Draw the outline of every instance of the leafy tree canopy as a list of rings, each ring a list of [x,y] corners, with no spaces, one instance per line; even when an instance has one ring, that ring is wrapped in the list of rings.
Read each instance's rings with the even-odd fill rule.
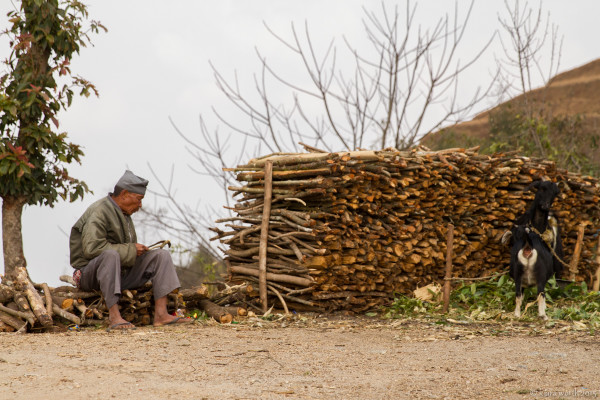
[[[9,56],[3,62],[6,68],[0,78],[0,178],[0,194],[1,198],[14,197],[25,197],[27,204],[53,205],[59,197],[73,201],[89,190],[84,183],[69,176],[66,165],[74,161],[79,162],[83,153],[80,147],[67,141],[67,134],[59,131],[58,112],[70,106],[76,90],[81,95],[88,96],[92,93],[97,94],[95,87],[85,79],[71,74],[70,59],[90,42],[88,32],[97,33],[100,29],[107,30],[99,22],[93,21],[83,26],[88,17],[86,6],[76,0],[21,0],[19,9],[8,13],[9,28],[0,33],[8,37],[11,49]]]

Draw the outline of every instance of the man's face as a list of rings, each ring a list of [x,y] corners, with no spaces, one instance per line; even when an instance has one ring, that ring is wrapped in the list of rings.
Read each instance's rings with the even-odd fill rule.
[[[133,193],[126,190],[123,190],[118,197],[117,203],[123,212],[128,215],[131,215],[141,209],[142,205],[142,200],[144,197],[144,195]]]

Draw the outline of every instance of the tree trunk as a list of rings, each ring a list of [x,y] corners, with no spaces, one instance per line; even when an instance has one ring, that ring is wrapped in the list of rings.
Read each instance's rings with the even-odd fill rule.
[[[26,262],[23,250],[22,229],[21,219],[23,208],[27,201],[26,196],[19,196],[17,197],[3,197],[2,208],[2,224],[3,250],[5,270],[6,277],[14,282],[16,289],[25,294],[38,321],[45,327],[49,327],[53,325],[52,317],[46,311],[43,300],[33,285],[28,274],[26,267]]]
[[[2,229],[3,253],[6,279],[14,280],[17,274],[18,268],[26,268],[26,262],[23,251],[22,228],[21,220],[23,207],[26,203],[26,197],[22,196],[18,197],[3,197],[2,208]]]

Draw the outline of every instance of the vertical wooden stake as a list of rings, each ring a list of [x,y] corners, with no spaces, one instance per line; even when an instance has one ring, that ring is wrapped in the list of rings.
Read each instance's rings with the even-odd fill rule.
[[[267,312],[267,281],[266,277],[267,273],[266,268],[269,223],[271,209],[272,193],[272,161],[268,160],[266,163],[264,169],[264,199],[259,251],[259,294],[263,312]]]
[[[599,236],[598,243],[597,245],[596,256],[595,260],[597,265],[597,267],[595,275],[595,281],[594,279],[592,290],[596,291],[600,291],[600,234]]]
[[[447,238],[446,266],[445,273],[445,280],[443,290],[443,313],[447,313],[449,308],[450,292],[451,287],[452,267],[453,247],[454,227],[451,223],[448,227]]]
[[[585,227],[586,223],[581,223],[578,229],[578,233],[577,240],[573,255],[571,262],[569,266],[570,278],[571,281],[575,281],[578,270],[578,264],[583,240],[584,232]]]

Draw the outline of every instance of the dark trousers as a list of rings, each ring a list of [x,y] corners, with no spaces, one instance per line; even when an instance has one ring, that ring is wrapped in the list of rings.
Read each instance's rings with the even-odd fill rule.
[[[81,270],[82,274],[80,283],[81,289],[86,291],[95,290],[100,290],[106,302],[106,306],[110,308],[118,302],[122,290],[139,288],[149,281],[152,281],[154,300],[163,297],[181,286],[170,254],[167,250],[157,249],[146,252],[136,258],[135,266],[128,268],[121,268],[120,258],[117,252],[113,250],[106,250],[97,257],[93,259]]]

